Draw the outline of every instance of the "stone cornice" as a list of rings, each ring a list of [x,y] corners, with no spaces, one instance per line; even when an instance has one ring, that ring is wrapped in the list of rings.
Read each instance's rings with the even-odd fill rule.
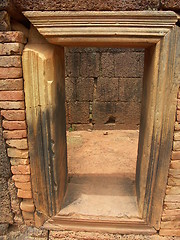
[[[121,42],[136,42],[144,44],[148,44],[157,43],[161,37],[168,33],[169,29],[173,27],[177,21],[177,15],[173,12],[169,11],[165,12],[150,11],[136,12],[101,12],[81,11],[75,12],[67,11],[27,11],[23,13],[38,30],[49,42],[62,45],[79,45],[91,43],[99,44],[103,43],[105,44],[109,42],[110,44]]]

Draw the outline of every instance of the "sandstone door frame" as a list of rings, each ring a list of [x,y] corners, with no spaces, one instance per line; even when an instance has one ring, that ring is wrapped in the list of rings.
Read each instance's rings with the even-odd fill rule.
[[[175,76],[175,63],[177,43],[177,32],[176,27],[177,17],[175,13],[170,11],[164,12],[149,11],[139,12],[69,12],[49,11],[45,12],[33,11],[28,11],[23,13],[46,40],[27,44],[23,53],[23,69],[25,85],[25,96],[28,131],[33,196],[37,212],[41,218],[45,220],[59,212],[66,187],[67,179],[66,145],[64,75],[64,46],[124,47],[135,48],[145,48],[145,61],[143,91],[138,154],[136,178],[136,187],[138,204],[141,215],[145,222],[157,230],[159,229],[170,161],[172,146],[177,94],[177,84]]]

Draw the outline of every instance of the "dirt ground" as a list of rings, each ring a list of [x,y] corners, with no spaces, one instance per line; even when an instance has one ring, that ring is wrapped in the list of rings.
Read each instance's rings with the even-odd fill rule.
[[[137,130],[111,130],[107,131],[99,130],[95,130],[91,131],[76,131],[67,133],[68,161],[68,171],[70,176],[65,200],[63,208],[60,212],[61,215],[78,215],[100,217],[135,218],[139,218],[138,210],[137,206],[135,188],[135,178],[137,154],[138,142],[138,138],[139,134]]]

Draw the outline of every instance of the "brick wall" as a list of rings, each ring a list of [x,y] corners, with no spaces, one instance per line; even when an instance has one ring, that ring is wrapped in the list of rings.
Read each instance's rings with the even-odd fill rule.
[[[178,93],[176,118],[174,132],[174,140],[172,146],[172,154],[171,159],[167,184],[166,195],[165,195],[163,211],[162,217],[160,234],[163,235],[171,235],[180,236],[180,87]]]
[[[68,128],[77,129],[85,129],[89,128],[100,129],[137,129],[140,123],[140,111],[141,103],[142,83],[143,71],[144,55],[143,50],[134,49],[98,48],[68,48],[66,51],[66,77],[65,81],[66,85],[66,99],[67,121]]]
[[[33,214],[34,210],[34,206],[32,197],[31,186],[30,167],[28,150],[27,133],[27,129],[25,115],[25,106],[24,99],[23,80],[22,65],[21,61],[22,53],[26,40],[24,36],[21,32],[11,31],[5,32],[0,32],[0,113],[2,121],[3,135],[6,143],[7,153],[11,166],[11,171],[13,175],[11,183],[11,188],[17,188],[17,194],[11,195],[11,207],[14,214],[14,221],[17,222],[18,217],[21,218],[21,213],[18,209],[13,211],[13,208],[17,208],[16,200],[20,205],[20,209],[22,210],[22,214],[26,224],[33,224],[34,216]],[[17,200],[18,196],[19,200]]]

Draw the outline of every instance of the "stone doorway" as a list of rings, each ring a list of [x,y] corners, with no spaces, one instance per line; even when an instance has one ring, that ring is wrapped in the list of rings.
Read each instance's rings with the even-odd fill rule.
[[[145,229],[147,234],[148,225],[158,230],[160,226],[160,221],[170,158],[176,99],[176,84],[174,80],[174,72],[173,61],[176,48],[176,30],[174,26],[176,21],[176,14],[169,12],[164,13],[148,12],[130,12],[101,13],[85,12],[70,13],[54,12],[36,13],[27,12],[25,14],[45,38],[51,43],[63,46],[73,45],[78,46],[106,46],[145,48],[144,86],[143,90],[139,145],[136,178],[136,187],[139,211],[142,221],[134,222],[130,231]],[[23,67],[25,83],[25,90],[28,128],[29,128],[29,140],[32,176],[33,195],[37,213],[44,220],[58,213],[62,206],[62,201],[65,193],[67,181],[66,143],[65,122],[64,69],[64,54],[63,47],[57,47],[46,42],[27,45],[23,55]],[[78,226],[97,230],[97,229],[114,231],[127,232],[127,223],[108,221],[83,221],[79,219],[73,220],[61,218],[58,223],[66,229],[69,224],[72,229]]]

